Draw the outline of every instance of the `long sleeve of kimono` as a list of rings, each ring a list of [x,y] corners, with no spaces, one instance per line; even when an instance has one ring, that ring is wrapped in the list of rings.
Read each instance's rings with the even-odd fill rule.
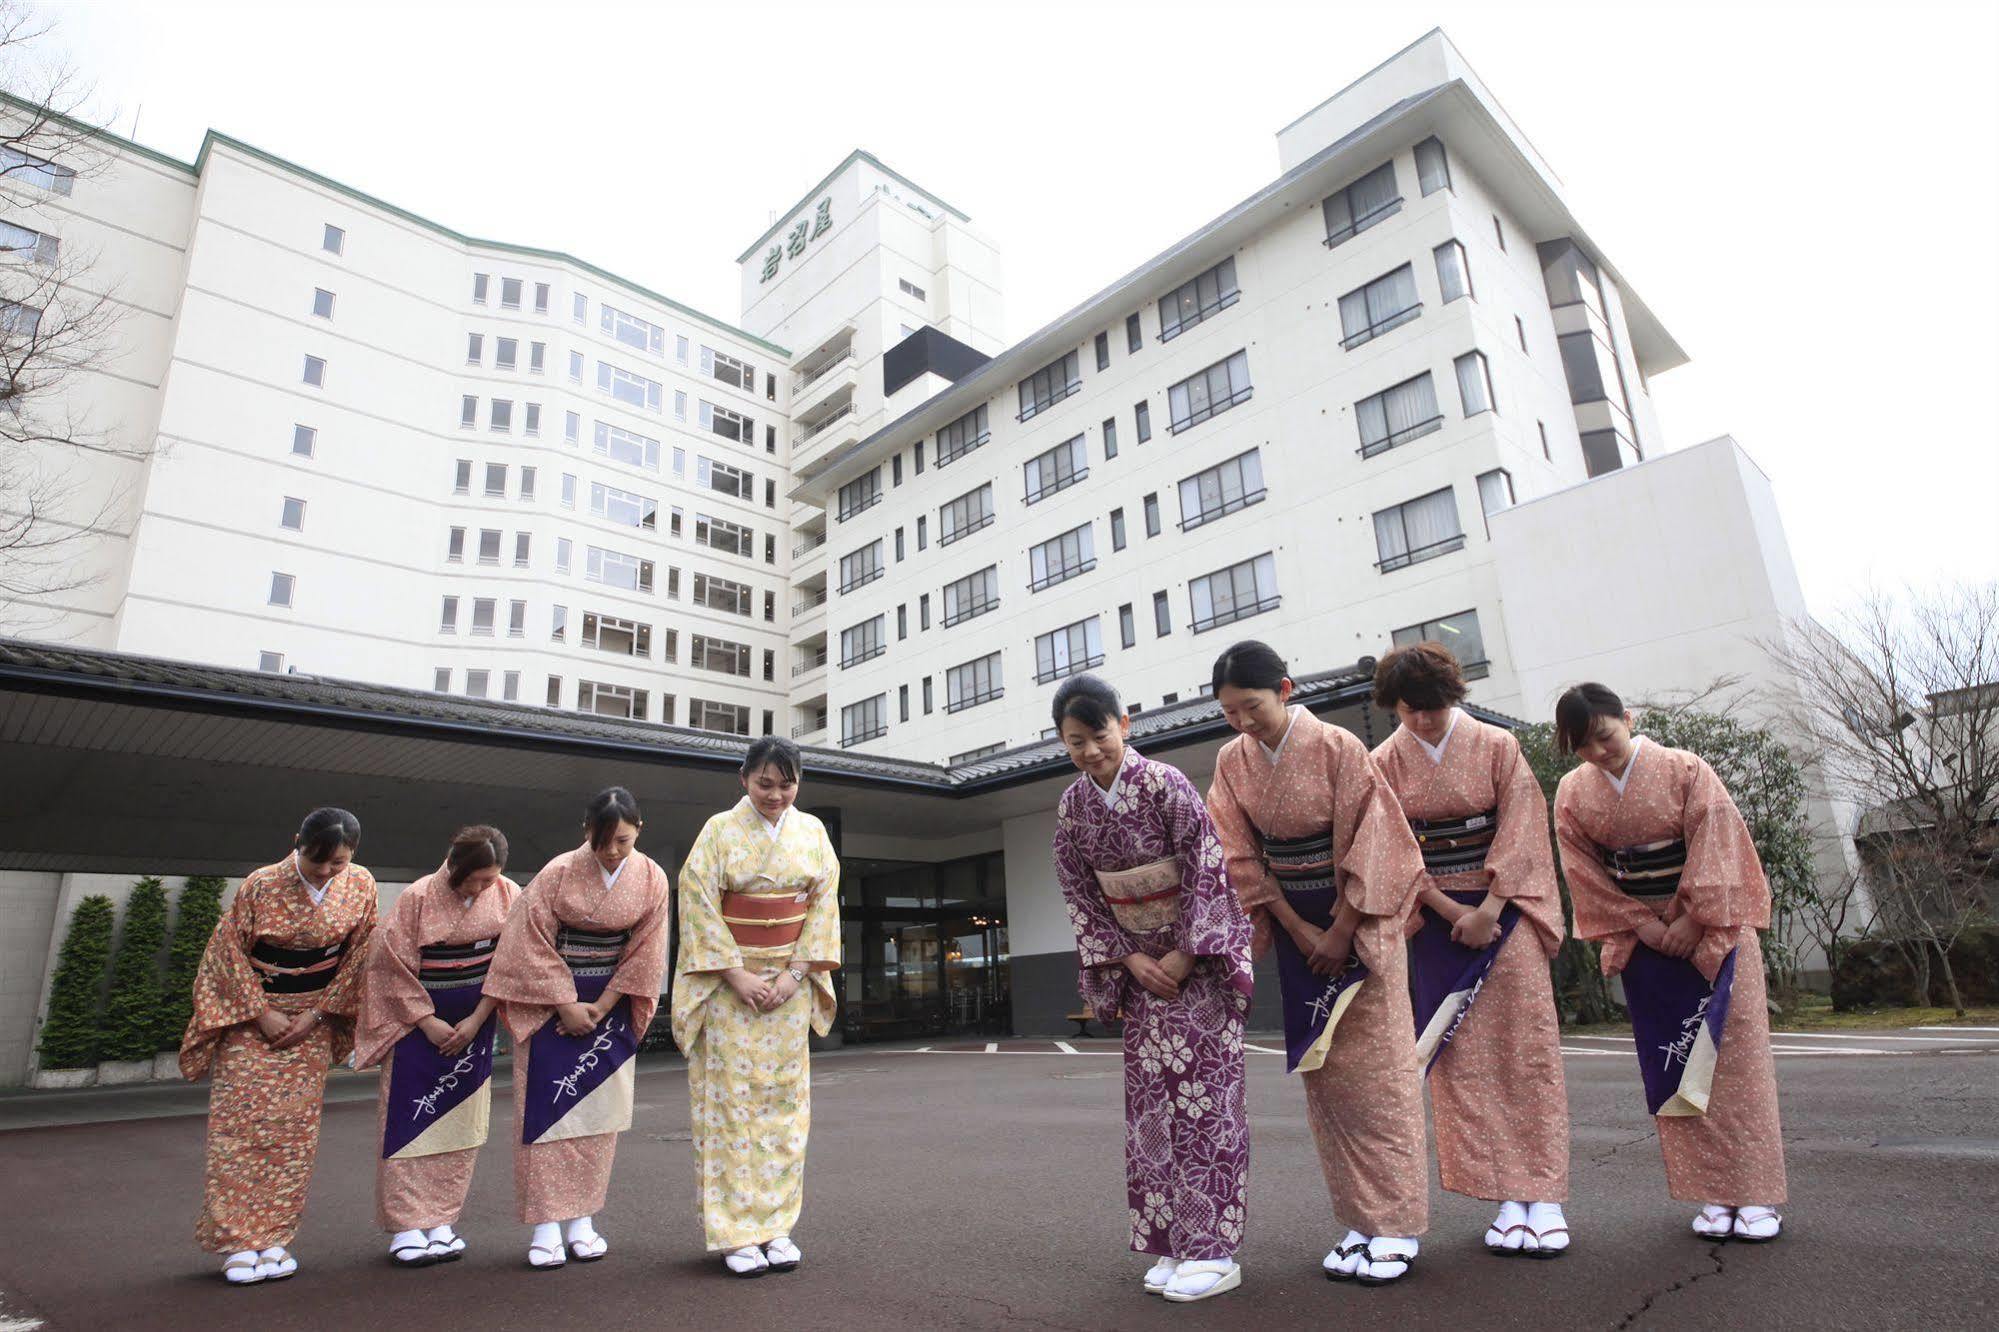
[[[723,887],[719,881],[712,830],[705,827],[679,873],[678,888],[680,915],[680,949],[677,967],[679,974],[716,973],[743,966],[742,951],[723,918],[721,902]]]
[[[1508,733],[1493,745],[1492,782],[1498,805],[1498,828],[1484,863],[1491,876],[1489,892],[1516,905],[1535,930],[1550,958],[1559,951],[1564,925],[1549,829],[1549,803],[1515,739]]]
[[[1180,915],[1176,935],[1176,948],[1191,957],[1234,957],[1248,940],[1248,922],[1224,869],[1225,856],[1210,815],[1192,783],[1176,769],[1168,768],[1162,810],[1170,842],[1181,868]]]
[[[1340,901],[1367,916],[1400,921],[1410,910],[1426,874],[1421,852],[1395,794],[1364,746],[1347,732],[1337,730],[1338,742],[1329,745],[1326,779],[1334,795],[1333,819],[1335,846],[1340,852],[1339,868],[1345,876],[1340,888]]]
[[[359,1010],[361,979],[370,950],[369,946],[378,920],[377,889],[372,876],[357,868],[349,874],[361,881],[356,885],[368,898],[368,908],[348,938],[346,951],[339,966],[315,1007],[325,1016],[352,1020]]]
[[[181,1045],[180,1064],[183,1076],[193,1081],[207,1074],[220,1034],[229,1028],[258,1019],[269,1005],[260,979],[248,958],[255,939],[255,907],[258,880],[251,878],[240,887],[228,912],[217,921],[198,968],[193,985],[192,1014]]]
[[[1696,758],[1685,805],[1683,832],[1688,854],[1675,901],[1703,927],[1703,938],[1691,960],[1711,980],[1743,927],[1769,928],[1771,895],[1748,827],[1722,782],[1707,762]]]
[[[664,868],[648,862],[645,869],[659,882],[651,904],[630,927],[630,935],[616,969],[606,983],[606,993],[614,991],[629,997],[635,1031],[643,1037],[653,1017],[661,997],[672,922],[672,887]]]
[[[356,1024],[357,1067],[365,1068],[379,1062],[400,1038],[435,1009],[419,978],[420,962],[421,880],[400,896],[373,934],[363,975],[360,1006]]]
[[[572,972],[562,959],[556,940],[558,925],[552,901],[562,862],[558,860],[542,870],[529,884],[508,917],[498,942],[482,993],[499,1001],[545,1008],[575,1002],[577,997]]]
[[[1562,795],[1558,791],[1555,818],[1562,868],[1568,884],[1574,908],[1576,936],[1601,942],[1600,967],[1605,976],[1621,973],[1637,941],[1637,927],[1658,918],[1648,907],[1624,894],[1614,885],[1602,863],[1598,846],[1581,830]]]
[[[1215,775],[1208,792],[1207,807],[1223,851],[1226,878],[1236,892],[1243,908],[1254,916],[1280,897],[1279,888],[1263,862],[1260,838],[1246,811],[1242,807],[1226,775],[1223,764],[1218,759]]]
[[[829,1032],[837,1010],[837,1001],[830,972],[841,963],[840,908],[839,900],[840,866],[830,841],[822,828],[819,833],[821,861],[826,867],[825,876],[814,889],[800,937],[795,944],[791,960],[794,965],[810,969],[806,985],[812,990],[813,1030],[822,1037]]]
[[[1109,1023],[1119,1018],[1130,977],[1122,961],[1139,948],[1111,913],[1095,877],[1081,853],[1073,827],[1065,811],[1059,817],[1053,845],[1053,863],[1076,938],[1079,966],[1079,992],[1087,1007],[1100,1022]]]

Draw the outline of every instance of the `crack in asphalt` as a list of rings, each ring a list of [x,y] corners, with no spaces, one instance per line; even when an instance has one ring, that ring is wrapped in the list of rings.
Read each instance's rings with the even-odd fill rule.
[[[1640,1305],[1622,1318],[1614,1327],[1619,1332],[1630,1327],[1660,1300],[1710,1277],[1723,1274],[1725,1269],[1722,1253],[1726,1241],[1715,1241],[1708,1245],[1707,1257],[1712,1264],[1711,1270],[1696,1273],[1682,1278],[1671,1285],[1646,1295]]]
[[[1043,1318],[1017,1313],[1009,1303],[988,1297],[964,1295],[965,1300],[993,1305],[1002,1310],[1009,1322],[1019,1322],[1047,1328],[1057,1329],[1061,1332],[1099,1332],[1099,1327],[1091,1325],[1082,1325],[1054,1322]]]
[[[1606,1164],[1618,1153],[1627,1148],[1654,1140],[1656,1134],[1648,1132],[1632,1139],[1612,1145],[1609,1149],[1593,1156],[1591,1162],[1594,1167]]]

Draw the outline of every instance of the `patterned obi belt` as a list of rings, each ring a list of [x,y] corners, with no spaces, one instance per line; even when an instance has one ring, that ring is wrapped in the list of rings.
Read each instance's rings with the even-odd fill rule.
[[[326,987],[340,966],[347,948],[347,940],[343,939],[335,944],[320,948],[285,948],[265,940],[258,940],[251,949],[249,959],[266,993],[289,994],[315,991]]]
[[[419,981],[426,990],[454,989],[482,984],[489,970],[497,939],[489,938],[462,944],[435,944],[420,947]]]
[[[1119,925],[1132,932],[1144,933],[1177,923],[1180,917],[1181,868],[1177,859],[1171,857],[1124,870],[1094,870],[1102,895]]]
[[[1333,887],[1337,860],[1332,832],[1328,830],[1319,834],[1287,839],[1268,837],[1263,838],[1263,852],[1266,866],[1281,888],[1292,891]]]
[[[1600,850],[1600,857],[1611,878],[1624,893],[1635,898],[1671,897],[1677,890],[1687,857],[1687,848],[1683,839],[1666,839],[1620,850]]]
[[[795,943],[802,933],[810,901],[810,893],[788,893],[772,895],[731,891],[724,892],[721,905],[723,919],[738,946],[756,948],[780,948]]]
[[[574,976],[609,976],[615,969],[630,938],[630,931],[590,932],[565,924],[558,926],[556,943],[559,954]]]
[[[1427,872],[1435,877],[1474,872],[1482,869],[1497,830],[1498,811],[1495,807],[1483,812],[1455,817],[1426,820],[1411,818],[1409,824],[1421,851]]]

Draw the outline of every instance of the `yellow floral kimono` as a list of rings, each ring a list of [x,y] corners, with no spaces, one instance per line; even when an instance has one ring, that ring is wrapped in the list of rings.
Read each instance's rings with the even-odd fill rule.
[[[734,1249],[790,1234],[802,1207],[804,1157],[810,1122],[808,1029],[826,1035],[836,1010],[830,972],[840,964],[839,864],[822,822],[794,806],[781,820],[776,837],[746,796],[733,809],[708,820],[679,877],[680,941],[671,1012],[672,1035],[688,1061],[692,1127],[707,1248],[713,1251]],[[812,971],[806,987],[775,1012],[762,1013],[741,1002],[720,973],[741,966],[768,980],[789,964]],[[787,931],[796,924],[799,936],[790,943],[748,942]]]

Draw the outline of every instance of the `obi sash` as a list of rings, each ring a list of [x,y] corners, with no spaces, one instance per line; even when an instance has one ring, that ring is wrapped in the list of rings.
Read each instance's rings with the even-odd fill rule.
[[[553,1015],[529,1038],[525,1071],[517,1066],[515,1076],[526,1080],[521,1142],[528,1145],[623,1131],[632,1125],[636,1043],[629,998],[622,996],[591,1033],[575,1038],[563,1035]],[[601,996],[610,976],[576,973],[577,1002],[591,1003]]]
[[[1134,933],[1146,933],[1178,923],[1180,916],[1181,869],[1177,859],[1169,857],[1128,869],[1114,871],[1094,870],[1104,900],[1120,926]]]
[[[1274,926],[1271,930],[1278,968],[1288,1071],[1314,1071],[1323,1065],[1336,1024],[1369,973],[1356,948],[1344,968],[1328,977],[1313,974],[1303,953],[1283,928]],[[1330,828],[1324,834],[1292,839],[1262,838],[1264,862],[1294,911],[1306,922],[1321,929],[1330,928],[1337,902],[1334,874],[1337,862]]]
[[[1487,811],[1457,817],[1426,820],[1411,818],[1409,823],[1422,854],[1426,871],[1433,876],[1445,876],[1481,870],[1497,832],[1498,812],[1496,807]]]
[[[348,941],[344,938],[335,944],[320,948],[286,948],[261,939],[252,946],[248,959],[258,974],[265,993],[287,994],[317,991],[330,983],[343,960]]]
[[[1661,1116],[1695,1116],[1704,1114],[1708,1106],[1713,1076],[1726,1023],[1735,968],[1735,949],[1728,952],[1711,985],[1690,960],[1669,958],[1639,942],[1621,974],[1650,1114]]]
[[[1422,910],[1421,927],[1409,944],[1410,986],[1417,1038],[1416,1051],[1427,1077],[1473,1004],[1494,961],[1520,918],[1519,908],[1508,902],[1498,917],[1498,935],[1487,948],[1475,950],[1453,941],[1450,924],[1429,909]],[[1484,889],[1444,890],[1454,902],[1476,907],[1486,896]]]
[[[464,1050],[453,1056],[441,1055],[420,1027],[411,1029],[394,1045],[385,1098],[381,1158],[402,1159],[477,1148],[487,1139],[490,1119],[490,1088],[498,1013],[494,1013]],[[458,981],[434,988],[425,978],[435,1017],[454,1026],[471,1015],[483,998],[476,982]],[[482,943],[490,957],[491,939]]]
[[[629,930],[589,932],[561,922],[557,929],[556,945],[558,953],[576,978],[591,977],[608,978],[615,969],[630,938]]]
[[[1636,898],[1671,897],[1677,890],[1687,857],[1686,843],[1681,839],[1669,839],[1620,850],[1600,850],[1600,857],[1611,878],[1623,893]]]
[[[736,943],[744,947],[763,948],[779,948],[795,943],[802,934],[810,901],[810,893],[763,895],[731,891],[724,892],[721,904],[722,917]]]
[[[437,944],[420,947],[419,983],[428,991],[440,991],[481,985],[489,971],[497,937],[462,944]]]

